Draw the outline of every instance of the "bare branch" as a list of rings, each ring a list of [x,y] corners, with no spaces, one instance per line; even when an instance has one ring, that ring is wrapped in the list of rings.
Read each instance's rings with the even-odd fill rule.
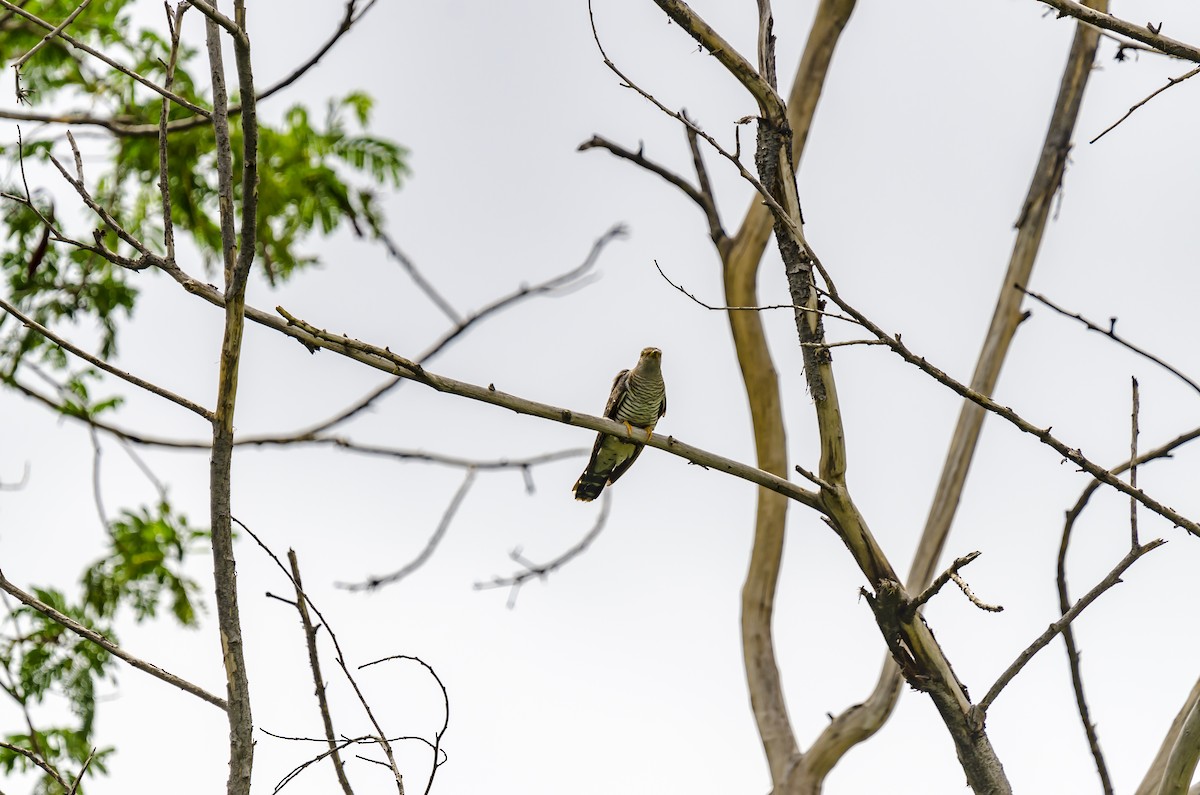
[[[949,577],[956,584],[971,603],[980,609],[989,612],[1001,612],[1005,609],[1002,606],[985,603],[978,599],[972,591],[964,579],[957,572],[952,572]]]
[[[510,553],[510,559],[524,568],[515,574],[504,577],[497,576],[486,582],[476,582],[474,588],[478,590],[506,587],[510,588],[507,604],[508,609],[513,609],[521,587],[532,578],[544,579],[551,573],[561,568],[588,549],[605,527],[611,508],[611,492],[605,491],[602,495],[601,509],[593,526],[583,538],[567,550],[546,563],[540,564],[534,563],[525,558],[520,546]]]
[[[709,310],[726,312],[737,311],[746,311],[755,312],[782,309],[804,312],[809,312],[857,324],[858,321],[844,315],[825,311],[817,308],[786,304],[755,306],[717,306],[706,303],[667,276],[655,258],[654,263],[660,275],[668,284],[702,307]],[[814,344],[826,348],[848,343],[828,343],[823,342]],[[877,340],[867,344],[879,344]]]
[[[476,476],[476,469],[468,468],[464,480],[446,508],[437,527],[419,554],[411,561],[398,570],[387,575],[373,576],[364,581],[356,583],[336,583],[336,586],[351,591],[375,590],[380,587],[400,581],[422,567],[432,555],[443,538],[473,483]]]
[[[426,385],[436,390],[503,407],[514,411],[600,432],[667,451],[707,468],[717,469],[783,494],[818,510],[822,510],[817,495],[782,478],[681,442],[673,437],[651,434],[648,438],[643,430],[637,428],[631,433],[623,423],[533,401],[502,392],[491,385],[483,387],[437,375],[388,350],[319,329],[291,315],[280,307],[279,312],[289,319],[286,324],[278,325],[264,317],[259,321],[313,346],[333,351],[367,365]],[[258,321],[259,316],[248,308],[247,316]]]
[[[958,558],[920,594],[910,602],[907,608],[910,615],[912,614],[930,600],[960,569],[973,561],[981,555],[981,551],[975,551]]]
[[[651,160],[645,156],[641,147],[635,152],[627,149],[607,139],[597,135],[577,146],[577,151],[587,151],[593,149],[604,149],[619,158],[627,160],[658,176],[678,188],[708,214],[709,210],[709,202],[705,195],[685,179],[664,166]]]
[[[164,247],[167,259],[173,261],[175,256],[175,246],[171,202],[168,160],[168,145],[169,105],[165,98],[161,103],[158,138],[159,158],[159,189],[161,197],[164,238]],[[169,59],[166,65],[165,84],[168,89],[173,83],[179,53],[181,24],[183,15],[190,6],[188,3],[179,3],[173,16],[169,6],[165,6],[171,46]]]
[[[1167,758],[1159,790],[1159,795],[1187,795],[1200,755],[1200,701],[1194,703],[1176,732],[1174,745]]]
[[[1131,489],[1137,491],[1137,470],[1140,400],[1138,382],[1135,377],[1131,377],[1132,402],[1131,417],[1130,466],[1130,475],[1129,482]],[[1136,549],[1139,545],[1137,506],[1136,500],[1131,496],[1129,501],[1130,509],[1131,548]]]
[[[245,325],[245,295],[249,274],[257,249],[258,130],[249,42],[242,28],[245,17],[244,0],[234,0],[235,24],[221,16],[214,7],[200,0],[191,3],[207,15],[206,34],[214,107],[212,116],[216,154],[219,214],[224,270],[224,319],[212,432],[213,443],[210,464],[210,522],[214,568],[214,585],[229,703],[229,766],[226,795],[249,795],[254,753],[253,721],[236,582],[236,558],[233,550],[231,505],[233,432],[238,379]],[[233,155],[230,136],[220,25],[233,36],[239,94],[244,102],[241,119],[241,233],[235,233]]]
[[[36,332],[63,349],[99,368],[135,386],[166,399],[194,413],[211,422],[214,416],[209,410],[185,398],[118,368],[101,359],[86,352],[64,339],[21,312],[2,298],[0,298],[0,308],[18,320],[26,327]]]
[[[305,594],[304,598],[308,605],[316,615],[328,633],[335,650],[337,663],[377,734],[372,739],[382,746],[388,758],[390,767],[398,784],[400,795],[404,795],[402,777],[396,764],[392,748],[388,739],[354,676],[349,669],[346,658],[334,629],[310,597]],[[296,589],[303,591],[292,578],[292,574],[273,551],[246,525],[235,517],[230,516],[231,520],[244,530],[275,563]],[[278,785],[276,791],[285,784],[290,777]]]
[[[1070,16],[1097,28],[1117,33],[1151,47],[1160,52],[1186,60],[1200,63],[1200,48],[1167,37],[1142,25],[1131,23],[1100,10],[1094,9],[1072,0],[1038,0],[1059,11],[1059,17]]]
[[[1038,652],[1048,644],[1087,607],[1101,595],[1115,585],[1121,582],[1121,575],[1134,563],[1143,556],[1166,543],[1164,539],[1156,539],[1131,550],[1100,582],[1081,598],[1057,621],[1049,625],[1046,631],[1024,650],[1010,666],[1005,670],[973,709],[980,715],[985,714],[1002,690]]]
[[[346,0],[343,16],[337,28],[315,53],[286,76],[257,95],[257,101],[262,101],[294,83],[319,63],[322,59],[340,40],[356,24],[376,5],[376,0],[367,0],[359,10],[358,6],[361,0]],[[235,115],[241,112],[241,106],[236,106],[230,109],[230,114]]]
[[[339,744],[335,735],[326,695],[325,683],[321,674],[319,654],[317,648],[317,628],[313,624],[309,614],[306,594],[303,589],[297,556],[293,549],[288,549],[288,556],[296,597],[296,607],[299,613],[306,640],[310,666],[313,676],[315,692],[328,746],[328,752],[333,764],[338,781],[345,795],[353,795],[353,791],[346,776],[340,754]]]
[[[1158,365],[1174,375],[1200,395],[1200,385],[1177,369],[1158,357],[1126,340],[1115,332],[1116,316],[1109,319],[1109,327],[1105,329],[1078,313],[1072,312],[1054,303],[1044,296],[1029,291],[1019,284],[1015,288],[1058,313],[1064,316],[1077,320],[1089,330],[1103,335],[1136,354]]]
[[[91,0],[85,0],[65,18],[63,22],[54,28],[27,52],[10,65],[17,74],[18,86],[19,86],[21,67],[50,41],[61,34],[91,2]]]
[[[433,359],[477,324],[528,299],[538,296],[558,294],[581,285],[594,267],[604,249],[613,241],[626,235],[625,227],[618,224],[610,228],[594,242],[587,256],[580,265],[537,284],[521,287],[474,312],[456,325],[416,358],[416,362],[423,363]],[[332,417],[296,434],[301,437],[309,436],[323,432],[343,423],[372,405],[401,384],[403,380],[391,380],[381,385],[352,405]],[[186,287],[191,278],[183,276],[181,271],[176,271],[176,278]]]
[[[226,711],[226,701],[183,679],[138,658],[114,644],[98,632],[86,627],[14,585],[0,570],[0,589],[13,596],[19,601],[54,621],[70,631],[95,644],[111,654],[123,660],[133,667],[159,679]]]
[[[1194,716],[1200,701],[1200,679],[1198,679],[1187,696],[1165,734],[1158,751],[1136,791],[1133,795],[1163,795],[1162,785],[1169,758],[1174,753],[1186,721]],[[1197,795],[1199,784],[1188,790],[1188,795]]]
[[[1168,89],[1191,78],[1200,72],[1200,66],[1176,78],[1168,77],[1166,84],[1153,92],[1131,107],[1123,116],[1092,139],[1089,144],[1095,143],[1126,120],[1137,110]]]
[[[24,757],[28,759],[52,778],[66,791],[70,787],[57,770],[46,760],[39,754],[4,741],[0,741],[0,747]]]
[[[375,237],[382,242],[388,252],[402,267],[417,286],[446,316],[454,324],[461,325],[464,321],[454,308],[424,276],[409,257],[397,246],[389,234],[385,231],[372,224],[372,231]]]
[[[435,734],[435,739],[431,746],[433,753],[433,764],[424,795],[429,795],[438,769],[444,760],[438,760],[441,740],[448,728],[450,710],[447,689],[433,667],[419,657],[408,655],[394,655],[360,665],[359,670],[385,662],[405,660],[416,662],[429,672],[438,685],[443,695],[444,707],[444,719],[442,727]]]
[[[1040,428],[1027,421],[1010,408],[1000,405],[990,398],[957,381],[922,357],[916,355],[896,337],[889,335],[849,304],[831,289],[829,295],[846,313],[853,317],[903,359],[932,377],[940,383],[992,413],[1002,418],[1023,432],[1032,435],[1086,472],[1107,485],[1138,500],[1144,506],[1194,535],[1200,536],[1200,525],[1150,497],[1141,490],[1132,488],[1083,455],[1079,449],[1070,447],[1052,435],[1050,427]]]
[[[96,748],[93,747],[68,791],[66,795],[76,795],[80,784],[96,753]]]
[[[1085,696],[1082,676],[1080,654],[1075,641],[1073,625],[1068,624],[1062,631],[1078,711],[1101,782],[1105,795],[1110,795],[1114,792],[1095,726],[1091,719]],[[1065,615],[1069,611],[1071,604],[1066,577],[1066,558],[1074,526],[1092,495],[1102,484],[1097,480],[1092,480],[1071,509],[1067,511],[1057,559],[1056,581],[1060,613]],[[1128,470],[1133,466],[1160,458],[1169,457],[1175,449],[1200,437],[1200,426],[1164,444],[1110,470],[1114,477]]]

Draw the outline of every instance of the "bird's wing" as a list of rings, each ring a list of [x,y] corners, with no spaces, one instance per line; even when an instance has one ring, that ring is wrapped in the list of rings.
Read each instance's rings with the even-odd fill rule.
[[[614,379],[606,406],[603,415],[611,419],[616,419],[617,411],[620,403],[628,391],[628,377],[630,370],[625,369],[620,371]]]

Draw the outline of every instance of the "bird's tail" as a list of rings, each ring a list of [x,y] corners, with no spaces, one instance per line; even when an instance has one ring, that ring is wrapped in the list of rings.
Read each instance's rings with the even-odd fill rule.
[[[600,495],[607,484],[607,476],[594,473],[589,469],[582,474],[573,488],[576,500],[583,501],[592,501]]]

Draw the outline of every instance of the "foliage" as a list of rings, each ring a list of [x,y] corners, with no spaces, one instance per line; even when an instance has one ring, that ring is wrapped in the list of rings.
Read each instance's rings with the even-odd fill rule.
[[[346,226],[360,236],[383,221],[374,198],[377,187],[398,187],[406,172],[406,150],[394,142],[368,133],[372,100],[362,93],[352,93],[331,103],[316,120],[303,105],[291,106],[272,124],[265,107],[259,117],[258,260],[272,285],[319,261],[301,250],[312,234],[327,236]],[[112,120],[117,126],[97,176],[87,175],[87,188],[120,224],[151,244],[162,238],[158,127],[162,101],[158,94],[56,39],[39,51],[20,71],[22,91],[35,110],[56,110],[85,103],[91,118]],[[43,218],[57,224],[65,236],[91,243],[92,233],[72,233],[62,219],[80,207],[79,197],[33,192],[10,178],[0,191],[27,200],[37,210],[8,198],[0,207],[4,238],[0,262],[8,292],[21,308],[42,324],[91,321],[99,331],[101,355],[108,357],[116,353],[120,317],[132,315],[138,294],[136,276],[94,254],[49,240]],[[213,130],[186,108],[171,104],[167,153],[174,228],[190,237],[209,271],[221,259]],[[88,6],[87,25],[72,26],[71,32],[158,85],[165,85],[171,42],[151,29],[131,30],[127,0],[109,0]],[[0,368],[11,375],[24,356],[35,351],[52,368],[66,366],[61,353],[39,336],[6,320],[0,322]],[[71,166],[57,128],[49,128],[48,137],[0,146],[0,157],[14,174],[55,157]],[[45,32],[22,17],[12,15],[0,25],[0,60],[11,62],[35,45]],[[171,89],[201,106],[212,103],[193,73],[205,67],[194,48],[181,47]],[[75,5],[58,1],[27,4],[26,9],[46,20],[63,19]],[[128,248],[108,229],[98,233],[107,248],[127,256]],[[234,152],[241,152],[239,116],[230,117]],[[83,165],[97,169],[91,157]]]
[[[61,125],[24,126],[20,140],[0,141],[0,279],[7,298],[44,326],[73,326],[66,336],[91,335],[102,358],[116,356],[122,320],[133,315],[146,272],[130,272],[98,255],[54,239],[55,234],[129,256],[130,248],[87,209],[79,195],[58,177],[52,156],[74,175],[76,166]],[[372,98],[354,91],[316,111],[301,104],[277,110],[265,104],[259,112],[258,262],[273,285],[319,262],[303,248],[313,235],[328,236],[347,228],[357,235],[371,234],[383,224],[374,191],[398,187],[407,172],[404,148],[369,131]],[[19,70],[17,99],[33,114],[87,117],[71,127],[81,142],[85,187],[119,224],[165,255],[161,193],[159,189],[161,96],[59,38],[49,40]],[[110,655],[29,607],[16,606],[0,622],[0,687],[26,716],[23,727],[4,736],[4,743],[34,753],[70,781],[90,757],[89,773],[103,772],[112,748],[92,749],[98,690],[116,683]],[[158,505],[123,511],[108,525],[107,552],[83,572],[78,599],[50,587],[35,590],[39,600],[117,642],[113,623],[125,611],[139,623],[167,611],[184,627],[197,624],[199,586],[184,573],[188,554],[207,544],[207,531],[194,529],[164,498]],[[166,149],[172,221],[177,237],[190,242],[209,273],[222,261],[213,128],[186,108],[172,103]],[[99,372],[75,366],[63,350],[5,315],[0,316],[0,382],[12,386],[24,366],[53,382],[60,413],[89,421],[120,406],[121,398],[92,395]],[[134,23],[131,0],[94,0],[67,32],[158,85],[166,85],[171,38]],[[193,47],[181,46],[169,89],[199,106],[211,106],[207,59]],[[0,12],[0,61],[11,64],[40,43],[46,31],[18,12]],[[31,0],[20,4],[25,12],[57,25],[78,6],[64,0]],[[0,746],[0,771],[38,771],[29,757]],[[43,770],[35,792],[52,795],[63,788]],[[235,106],[230,117],[234,152],[242,151],[240,117]],[[184,29],[195,33],[202,20],[196,12],[185,16]],[[30,185],[52,185],[53,193]]]
[[[111,655],[31,607],[19,606],[9,612],[2,625],[8,629],[0,635],[0,687],[28,715],[24,730],[6,735],[3,742],[33,752],[65,775],[67,768],[80,769],[90,756],[89,773],[105,772],[104,760],[115,751],[110,747],[95,749],[92,743],[99,687],[103,683],[116,684]],[[33,592],[38,599],[85,626],[119,643],[112,624],[125,604],[138,622],[155,617],[166,604],[177,621],[186,627],[196,625],[198,584],[182,572],[184,560],[208,533],[189,528],[186,517],[175,513],[164,501],[155,507],[123,512],[120,519],[110,524],[107,552],[83,572],[80,599],[72,602],[61,590],[37,587]],[[0,746],[0,770],[8,772],[32,770],[32,761],[18,752]],[[43,707],[46,714],[57,714],[56,704],[64,699],[74,722],[40,727],[36,708]],[[63,791],[50,775],[44,773],[35,792],[49,795]]]

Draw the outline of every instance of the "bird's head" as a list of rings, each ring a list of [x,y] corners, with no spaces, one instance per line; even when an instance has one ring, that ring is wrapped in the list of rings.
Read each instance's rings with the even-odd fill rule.
[[[661,364],[662,352],[659,348],[652,347],[642,349],[637,366],[639,370],[658,370]]]

